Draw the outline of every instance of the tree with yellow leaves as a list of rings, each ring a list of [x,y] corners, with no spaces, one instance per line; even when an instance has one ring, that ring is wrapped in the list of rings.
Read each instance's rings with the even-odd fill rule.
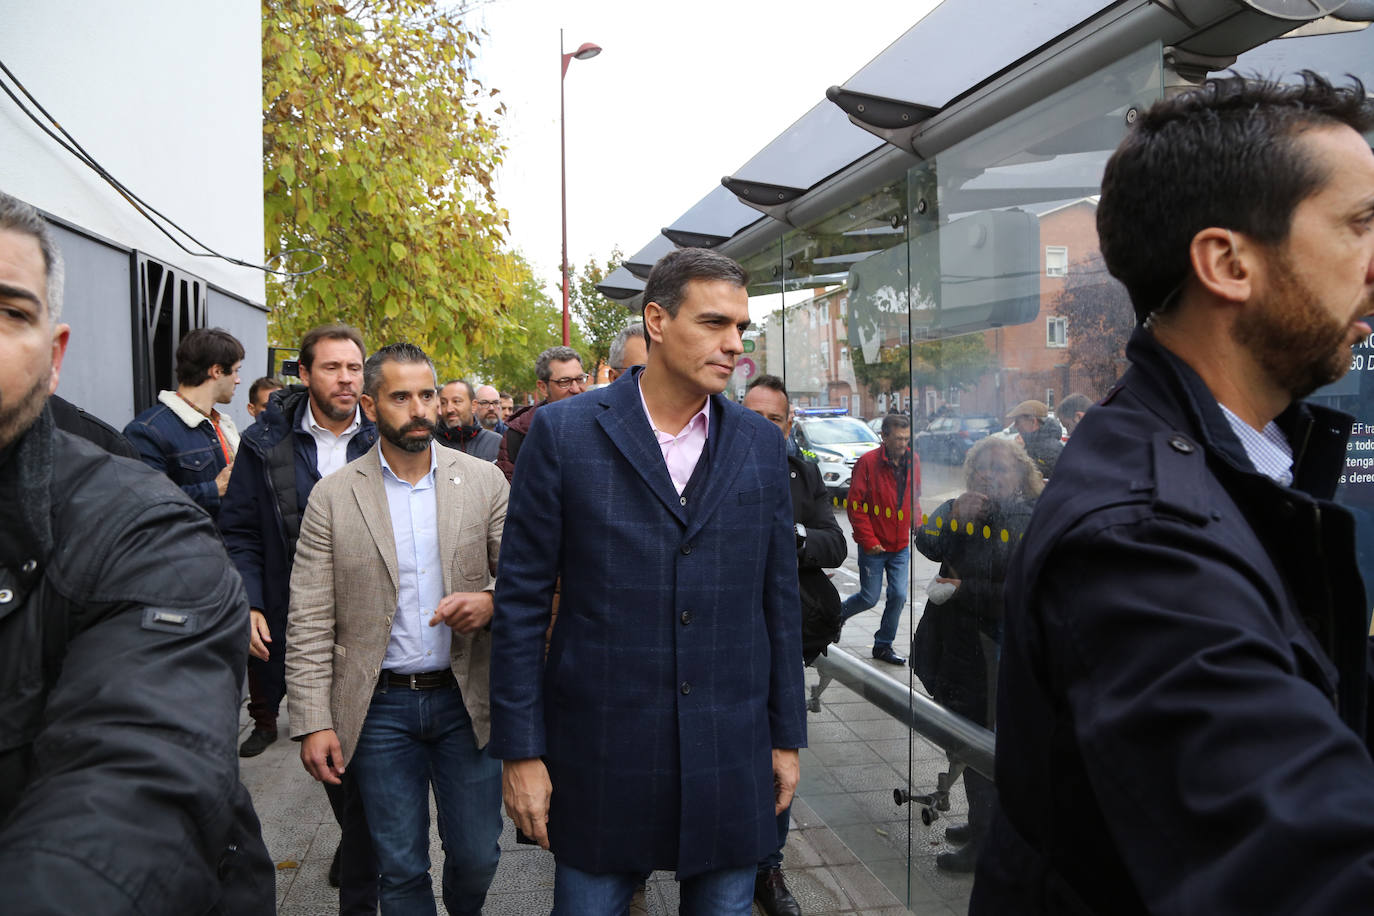
[[[268,285],[272,340],[291,347],[308,327],[338,319],[361,329],[370,348],[403,339],[421,345],[433,356],[442,375],[455,372],[497,348],[511,325],[506,308],[521,291],[521,276],[504,254],[505,213],[497,204],[491,182],[504,153],[493,121],[505,108],[469,72],[479,39],[460,18],[431,0],[263,0],[263,63],[265,220],[268,255],[275,267],[302,273],[324,261],[320,270],[291,277],[273,277]]]

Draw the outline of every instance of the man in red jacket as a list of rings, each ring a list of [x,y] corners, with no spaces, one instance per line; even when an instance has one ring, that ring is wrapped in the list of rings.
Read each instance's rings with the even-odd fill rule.
[[[905,665],[907,660],[892,649],[903,607],[907,600],[911,532],[919,515],[920,459],[910,450],[911,430],[910,419],[899,414],[884,417],[881,429],[882,446],[860,457],[854,468],[848,498],[848,512],[856,545],[859,549],[860,590],[843,603],[844,620],[877,605],[885,571],[887,578],[886,602],[879,629],[874,635],[873,658],[896,665]]]

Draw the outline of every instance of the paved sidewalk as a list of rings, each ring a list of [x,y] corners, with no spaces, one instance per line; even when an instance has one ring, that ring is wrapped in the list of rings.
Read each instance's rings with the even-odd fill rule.
[[[302,770],[298,755],[298,744],[285,738],[287,709],[283,708],[280,739],[260,756],[241,761],[242,780],[252,794],[269,852],[277,866],[277,896],[279,916],[320,916],[337,913],[337,891],[327,885],[326,876],[339,834],[322,789]],[[806,800],[798,800],[793,809],[793,826],[785,852],[788,882],[806,915],[861,914],[868,916],[903,916],[909,912],[819,817]],[[507,822],[501,839],[502,857],[484,912],[490,916],[543,916],[552,907],[553,857],[542,850],[515,844],[513,827]],[[650,881],[647,913],[666,916],[677,912],[677,886],[670,873],[656,873]],[[438,865],[442,860],[437,832],[431,827],[431,853],[436,892],[439,885]],[[244,712],[241,741],[252,727]],[[916,911],[949,914],[948,909]],[[813,780],[822,780],[819,768]],[[440,900],[438,913],[446,912]]]

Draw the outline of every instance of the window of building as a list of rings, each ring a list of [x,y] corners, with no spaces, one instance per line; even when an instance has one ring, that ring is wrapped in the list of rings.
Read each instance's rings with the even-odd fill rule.
[[[1049,277],[1066,277],[1068,272],[1068,255],[1067,248],[1063,246],[1045,246],[1045,274]]]
[[[1054,348],[1062,348],[1067,346],[1067,319],[1063,317],[1048,317],[1047,322],[1047,347]]]
[[[174,355],[179,344],[189,331],[207,326],[208,284],[203,280],[138,252],[134,252],[133,291],[135,412],[141,411],[154,404],[160,390],[176,389]]]

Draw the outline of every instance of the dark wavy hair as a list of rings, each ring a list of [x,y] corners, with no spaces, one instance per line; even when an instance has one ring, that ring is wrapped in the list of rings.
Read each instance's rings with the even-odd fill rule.
[[[1286,240],[1296,206],[1323,186],[1328,176],[1298,140],[1309,129],[1345,124],[1361,134],[1374,127],[1374,106],[1360,81],[1352,76],[1348,86],[1336,86],[1311,70],[1304,70],[1301,83],[1288,84],[1236,75],[1206,80],[1199,88],[1156,102],[1134,125],[1106,165],[1096,220],[1101,250],[1110,273],[1126,286],[1139,323],[1172,305],[1191,273],[1189,249],[1194,236],[1208,226],[1234,230],[1270,246]]]

